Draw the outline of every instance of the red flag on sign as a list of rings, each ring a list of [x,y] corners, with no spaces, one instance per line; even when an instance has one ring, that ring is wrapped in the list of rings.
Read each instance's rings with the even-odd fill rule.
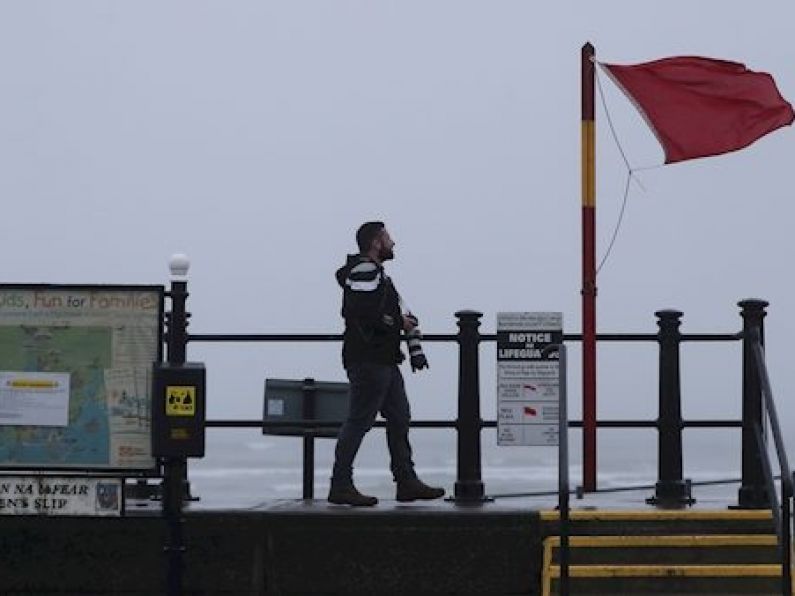
[[[795,116],[792,106],[781,96],[771,75],[767,73],[751,71],[744,64],[700,57],[673,57],[635,65],[602,64],[606,71],[636,106],[651,127],[665,151],[666,163],[673,163],[695,158],[721,154],[746,147],[769,132],[792,123]]]

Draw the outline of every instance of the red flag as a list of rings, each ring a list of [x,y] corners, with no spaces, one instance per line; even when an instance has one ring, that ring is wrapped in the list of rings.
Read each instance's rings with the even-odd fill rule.
[[[791,105],[781,96],[771,75],[747,69],[743,64],[700,57],[673,57],[636,65],[601,64],[611,77],[637,107],[656,135],[664,149],[667,163],[720,154],[743,148],[770,132],[793,122],[795,114]]]

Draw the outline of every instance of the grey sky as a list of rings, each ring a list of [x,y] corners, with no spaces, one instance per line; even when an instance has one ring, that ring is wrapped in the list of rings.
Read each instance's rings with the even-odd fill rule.
[[[483,331],[492,332],[498,310],[562,310],[566,331],[580,330],[580,194],[579,51],[585,40],[594,42],[599,60],[630,63],[683,53],[720,57],[773,73],[784,96],[795,101],[795,71],[790,39],[795,10],[791,2],[679,1],[665,3],[485,1],[80,1],[0,0],[0,169],[2,277],[6,281],[78,283],[165,283],[169,254],[182,250],[192,258],[190,306],[193,332],[338,332],[339,293],[332,274],[353,247],[353,231],[364,219],[385,219],[398,245],[390,271],[427,332],[452,332],[454,310],[473,307],[485,313]],[[790,278],[792,129],[783,129],[739,153],[641,172],[645,193],[634,186],[617,246],[599,278],[598,329],[605,332],[653,332],[655,309],[674,306],[686,312],[683,331],[728,332],[739,329],[736,300],[753,295],[771,300],[766,339],[783,419],[792,420],[795,385],[789,342],[795,331],[795,298]],[[264,376],[342,379],[337,345],[271,347],[191,347],[190,358],[206,360],[209,367],[211,417],[259,416]],[[656,350],[629,345],[599,348],[600,416],[652,417],[656,411]],[[685,414],[702,417],[739,417],[739,348],[685,347]],[[449,417],[455,412],[456,356],[453,346],[428,346],[431,372],[408,379],[416,417]],[[602,256],[620,206],[625,173],[600,106],[597,118],[598,257]],[[603,78],[612,116],[634,166],[660,164],[662,152],[629,103]],[[483,416],[494,417],[494,350],[483,349]],[[573,347],[572,415],[579,416],[579,350]]]

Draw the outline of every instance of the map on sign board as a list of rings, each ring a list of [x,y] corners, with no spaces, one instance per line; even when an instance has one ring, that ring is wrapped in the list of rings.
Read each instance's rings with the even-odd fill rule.
[[[152,363],[160,358],[163,287],[156,286],[105,287],[101,286],[38,286],[0,285],[0,468],[150,469],[155,465],[151,455],[150,387]]]

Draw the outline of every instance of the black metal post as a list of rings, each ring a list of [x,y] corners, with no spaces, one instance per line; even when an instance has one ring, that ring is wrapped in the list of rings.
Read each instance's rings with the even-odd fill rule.
[[[782,557],[782,595],[792,596],[792,554],[791,531],[791,500],[792,496],[783,491],[782,514],[782,537],[780,546]]]
[[[569,596],[570,574],[570,512],[569,499],[570,495],[568,441],[567,382],[567,347],[562,343],[558,346],[559,356],[559,411],[558,488],[558,502],[560,525],[560,595]]]
[[[168,523],[168,542],[164,549],[167,555],[167,583],[169,596],[182,596],[183,558],[185,550],[183,539],[183,493],[187,471],[186,458],[170,457],[164,459],[163,502],[163,515]],[[187,320],[185,304],[188,294],[186,281],[172,280],[170,293],[171,303],[171,311],[167,319],[168,327],[167,333],[168,363],[174,365],[185,364],[187,339]]]
[[[683,480],[682,434],[683,422],[681,411],[680,352],[681,336],[679,330],[683,314],[680,310],[659,310],[654,314],[658,317],[659,369],[659,416],[657,421],[658,435],[658,481],[655,487],[655,495],[646,501],[661,508],[678,508],[695,503],[689,492],[689,484]]]
[[[163,507],[163,515],[168,523],[168,542],[164,549],[167,556],[167,584],[169,596],[182,596],[183,564],[183,557],[185,550],[183,539],[183,531],[182,496],[181,491],[183,471],[184,467],[179,458],[167,458],[165,462],[163,488],[164,492]]]
[[[741,316],[743,320],[743,363],[742,394],[743,398],[742,415],[743,426],[742,435],[742,484],[738,494],[738,507],[742,509],[760,509],[771,508],[770,500],[765,484],[764,474],[755,436],[755,427],[763,428],[762,403],[762,389],[753,351],[753,343],[756,339],[753,330],[758,330],[759,341],[764,345],[764,333],[763,320],[766,315],[765,308],[770,304],[766,301],[757,299],[747,299],[737,303],[741,308]]]
[[[481,479],[481,454],[480,435],[482,424],[480,413],[479,378],[479,351],[480,335],[478,330],[482,313],[468,310],[454,313],[458,320],[459,331],[457,339],[459,346],[459,373],[457,435],[457,478],[454,489],[454,502],[465,504],[477,504],[488,500],[485,496],[483,483]]]
[[[305,429],[303,439],[303,499],[310,500],[314,498],[314,484],[315,436],[315,429]],[[303,388],[302,415],[304,420],[315,420],[315,403],[316,393],[315,382],[313,378],[305,378]]]
[[[184,364],[186,359],[187,341],[187,321],[186,302],[189,295],[187,291],[187,281],[178,280],[172,280],[169,294],[171,302],[171,310],[168,317],[167,344],[168,352],[168,362],[171,364]]]
[[[186,302],[189,295],[186,281],[172,280],[169,295],[171,299],[171,312],[166,315],[167,325],[168,325],[167,336],[168,360],[170,364],[184,364],[186,360],[188,337],[187,330],[189,314],[186,309]],[[182,499],[189,501],[198,501],[200,498],[192,496],[188,473],[187,459],[183,459]]]

